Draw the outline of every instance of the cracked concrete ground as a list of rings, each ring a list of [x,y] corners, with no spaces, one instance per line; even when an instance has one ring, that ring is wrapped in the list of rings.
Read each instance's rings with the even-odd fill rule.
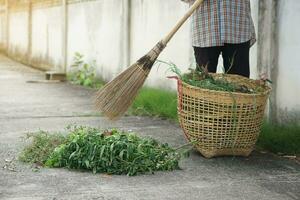
[[[14,160],[24,145],[23,136],[28,132],[40,129],[55,131],[63,130],[66,125],[73,123],[104,128],[114,127],[126,130],[132,130],[142,135],[152,136],[163,142],[167,142],[174,146],[178,146],[185,143],[182,132],[178,125],[164,120],[142,117],[125,117],[116,122],[111,122],[102,117],[96,116],[90,98],[94,91],[65,83],[29,83],[30,80],[43,80],[43,73],[20,64],[11,60],[4,56],[0,56],[0,199],[7,200],[45,200],[79,199],[120,200],[151,200],[162,199],[179,200],[200,199],[211,200],[215,199],[230,200],[257,200],[293,200],[300,199],[300,166],[296,163],[289,160],[255,152],[249,158],[223,157],[211,159],[206,159],[196,152],[192,152],[191,156],[180,163],[182,170],[170,172],[159,172],[152,175],[146,175],[133,177],[121,176],[109,176],[102,174],[94,175],[90,173],[70,171],[65,169],[42,169],[37,172],[29,165]]]

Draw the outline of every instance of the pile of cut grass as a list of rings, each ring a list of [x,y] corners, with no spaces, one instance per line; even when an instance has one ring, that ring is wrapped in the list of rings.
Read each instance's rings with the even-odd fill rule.
[[[44,165],[44,164],[48,159],[56,147],[60,145],[66,141],[66,137],[63,135],[59,133],[52,133],[52,134],[46,131],[41,130],[35,133],[28,133],[26,137],[27,140],[31,140],[30,144],[27,145],[24,149],[19,156],[19,160],[28,163],[34,163],[40,165]]]
[[[130,176],[147,173],[152,173],[156,171],[169,171],[179,169],[179,161],[183,154],[178,150],[173,149],[167,144],[160,144],[157,140],[150,138],[142,138],[132,133],[128,133],[115,130],[104,131],[94,128],[82,126],[76,126],[68,129],[68,135],[63,137],[60,133],[56,136],[44,131],[29,135],[33,140],[31,144],[24,149],[20,156],[20,160],[29,163],[37,163],[40,165],[50,167],[65,167],[71,169],[75,169],[88,170],[94,173],[104,173],[121,175],[126,174]]]

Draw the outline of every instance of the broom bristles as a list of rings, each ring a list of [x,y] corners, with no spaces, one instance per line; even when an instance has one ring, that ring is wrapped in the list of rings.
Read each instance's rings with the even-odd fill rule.
[[[165,46],[162,42],[159,42],[151,51],[140,59],[134,64],[120,74],[114,79],[108,83],[96,93],[95,100],[96,108],[100,111],[111,120],[115,120],[122,116],[133,102],[138,93],[138,92],[143,85],[154,63],[158,56]]]
[[[110,82],[106,84],[103,88],[96,93],[96,108],[100,111],[111,120],[116,120],[125,113],[137,95],[139,90],[143,85],[146,79],[149,72],[143,70],[141,66],[136,63],[130,67]]]

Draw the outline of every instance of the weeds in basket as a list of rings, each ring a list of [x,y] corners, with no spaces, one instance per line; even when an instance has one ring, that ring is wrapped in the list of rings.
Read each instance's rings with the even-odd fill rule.
[[[225,76],[218,77],[214,77],[212,74],[208,73],[206,68],[204,67],[200,67],[195,70],[194,67],[190,67],[188,73],[182,73],[180,69],[173,63],[159,60],[158,63],[162,63],[167,65],[169,66],[169,70],[177,75],[179,79],[188,84],[197,87],[205,89],[220,91],[233,92],[247,93],[249,94],[258,93],[264,91],[264,88],[259,84],[254,88],[250,88],[250,87],[242,84],[231,82],[228,81]]]

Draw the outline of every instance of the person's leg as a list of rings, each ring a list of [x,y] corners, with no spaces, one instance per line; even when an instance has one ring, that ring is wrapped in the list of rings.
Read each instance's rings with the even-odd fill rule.
[[[222,49],[222,54],[224,67],[226,72],[230,74],[237,74],[249,78],[250,74],[249,54],[250,46],[250,41],[247,42],[239,44],[225,44],[223,48]]]
[[[194,53],[197,65],[197,70],[199,70],[199,66],[201,66],[205,68],[207,67],[209,73],[210,72],[215,73],[217,68],[218,63],[218,59],[221,52],[221,47],[208,47],[204,48],[198,47],[194,47]]]

